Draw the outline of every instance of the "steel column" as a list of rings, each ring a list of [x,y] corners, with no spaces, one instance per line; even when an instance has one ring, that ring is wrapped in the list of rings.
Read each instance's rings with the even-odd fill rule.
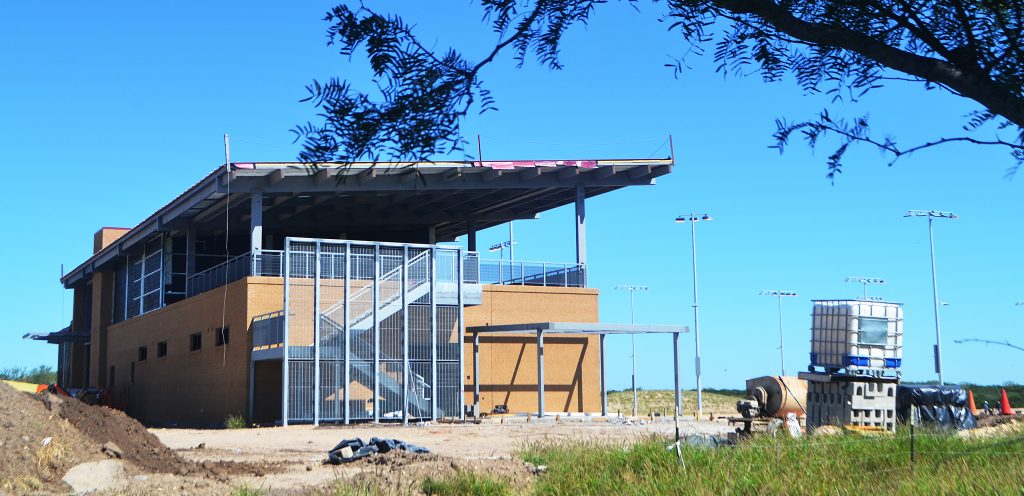
[[[474,412],[475,416],[479,416],[480,387],[479,380],[479,333],[473,332],[473,370],[474,392]]]
[[[190,277],[196,273],[196,229],[194,226],[190,226],[186,231],[186,282],[188,277]],[[187,283],[186,285],[186,292],[187,290]]]
[[[467,226],[467,244],[468,250],[473,252],[477,251],[476,223],[475,219],[470,218],[466,220]]]
[[[379,394],[380,340],[379,330],[380,324],[378,312],[381,268],[380,267],[380,246],[375,244],[374,251],[374,274],[372,295],[373,315],[373,333],[374,351],[373,366],[374,370],[373,377],[373,423],[379,423]]]
[[[607,416],[607,389],[606,374],[605,351],[605,334],[599,334],[599,341],[600,375],[601,401],[601,410],[602,416]]]
[[[677,416],[681,414],[681,402],[680,379],[679,354],[679,340],[680,334],[677,332],[673,334],[673,354],[674,364],[673,369],[674,387],[675,415]]]
[[[251,194],[250,201],[250,250],[252,254],[258,253],[263,247],[263,196],[261,192],[256,191]]]
[[[431,419],[437,420],[437,400],[439,396],[437,384],[437,311],[436,300],[437,296],[436,291],[437,286],[436,275],[436,261],[437,252],[435,248],[431,247],[429,256],[430,278],[430,336],[431,350],[430,356],[431,362]]]
[[[350,404],[350,383],[351,359],[350,348],[351,344],[350,335],[350,292],[351,270],[351,243],[345,243],[345,269],[344,292],[344,306],[343,310],[344,316],[344,321],[343,325],[344,333],[344,351],[345,355],[344,372],[343,394],[344,406],[343,421],[346,425],[350,423],[351,415],[349,406]]]
[[[284,302],[283,306],[282,337],[282,406],[282,426],[288,426],[289,392],[289,360],[288,356],[289,344],[289,312],[290,274],[290,240],[286,238],[284,246],[283,260],[284,266],[283,270],[284,280],[283,298]]]
[[[545,409],[544,402],[544,396],[545,392],[544,383],[544,353],[543,330],[537,330],[537,350],[538,368],[537,372],[538,390],[538,418],[543,418]]]
[[[460,418],[465,419],[465,401],[464,380],[465,374],[464,357],[465,335],[464,306],[463,258],[464,251],[460,250],[455,250],[457,259],[457,271],[455,283],[457,288],[458,324],[458,338],[459,348],[458,352],[459,360],[459,377],[456,383],[458,385]]]
[[[314,310],[313,314],[314,318],[314,344],[313,348],[314,358],[313,413],[313,425],[318,427],[320,418],[321,396],[320,386],[321,382],[320,363],[321,310],[320,301],[321,249],[321,241],[315,242],[314,261],[314,291],[313,300]]]
[[[402,416],[403,424],[407,425],[409,418],[409,380],[410,376],[409,369],[410,364],[409,357],[409,322],[408,293],[409,289],[408,282],[408,269],[409,255],[408,248],[406,245],[403,249],[402,279],[401,281],[403,322],[403,391],[402,395],[403,407],[403,411]]]
[[[585,205],[585,188],[581,185],[577,185],[575,192],[575,221],[576,243],[576,260],[577,264],[586,264],[586,227],[585,222],[586,218]]]

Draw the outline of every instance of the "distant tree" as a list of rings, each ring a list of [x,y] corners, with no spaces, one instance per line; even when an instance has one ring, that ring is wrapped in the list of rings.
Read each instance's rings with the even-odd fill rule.
[[[658,19],[683,38],[679,52],[701,54],[712,51],[718,72],[738,76],[757,74],[766,82],[776,82],[788,76],[794,78],[807,94],[828,94],[832,104],[855,102],[868,92],[893,82],[921,84],[922,89],[945,92],[975,101],[979,108],[965,116],[956,133],[904,147],[893,137],[872,132],[867,116],[837,118],[827,107],[813,118],[791,122],[779,117],[773,145],[783,151],[795,133],[813,148],[825,138],[833,138],[836,147],[827,160],[829,179],[842,171],[842,160],[850,145],[863,144],[878,148],[893,161],[916,151],[952,142],[1003,147],[1012,154],[1011,173],[1024,161],[1024,47],[1024,0],[650,0],[661,9]],[[413,28],[398,16],[380,14],[365,6],[339,5],[326,14],[328,40],[343,56],[367,56],[376,86],[373,92],[354,88],[349,81],[337,78],[310,83],[306,100],[316,108],[320,122],[297,125],[293,130],[303,145],[300,160],[314,162],[366,159],[419,160],[464,149],[459,121],[473,111],[485,112],[496,108],[481,75],[500,53],[510,50],[520,67],[530,55],[552,70],[563,69],[559,57],[563,35],[572,27],[585,24],[607,0],[477,0],[500,40],[472,62],[455,49],[438,52],[414,36]],[[667,64],[677,77],[687,67],[684,55]],[[637,6],[643,0],[625,0]],[[907,126],[916,124],[910,115]]]
[[[56,382],[57,374],[54,368],[45,365],[41,365],[33,369],[29,369],[26,367],[19,367],[0,369],[0,380],[8,380],[25,382],[39,384],[52,384]]]

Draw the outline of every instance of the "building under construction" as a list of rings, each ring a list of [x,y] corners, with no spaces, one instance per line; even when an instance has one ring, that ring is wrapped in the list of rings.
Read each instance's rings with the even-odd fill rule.
[[[504,404],[510,412],[600,412],[604,395],[602,326],[582,326],[591,332],[555,333],[495,332],[507,325],[550,322],[598,324],[598,293],[587,284],[586,199],[628,186],[650,185],[673,169],[672,159],[570,161],[454,162],[411,164],[363,164],[235,163],[221,166],[133,228],[104,228],[96,233],[94,254],[61,279],[64,286],[74,291],[74,314],[68,328],[38,337],[59,345],[58,383],[65,388],[97,387],[108,391],[111,404],[150,424],[219,424],[232,414],[260,423],[382,421],[464,416],[470,403],[485,412]],[[575,261],[488,260],[477,253],[476,231],[515,220],[536,218],[540,212],[574,204]],[[618,332],[646,331],[640,327],[616,326]],[[466,246],[451,243],[465,235]]]

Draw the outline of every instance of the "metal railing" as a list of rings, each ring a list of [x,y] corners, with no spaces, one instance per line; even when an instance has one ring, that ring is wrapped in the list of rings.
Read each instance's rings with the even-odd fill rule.
[[[282,251],[276,250],[262,250],[254,253],[250,252],[237,256],[208,269],[190,276],[186,283],[186,296],[190,297],[220,287],[248,276],[261,276],[280,277],[282,272]]]
[[[263,250],[255,253],[245,253],[189,277],[186,283],[186,296],[191,297],[249,276],[283,277],[283,252],[279,250]],[[314,254],[297,252],[293,255],[291,277],[313,278],[313,260]],[[443,281],[453,278],[457,270],[456,259],[451,251],[438,251],[439,280]],[[479,282],[479,258],[475,252],[464,253],[464,282],[474,284]],[[373,274],[373,254],[353,254],[351,258],[352,270],[357,277],[361,274]],[[322,277],[345,278],[343,263],[329,264],[322,271]],[[330,261],[330,254],[325,254],[325,260]],[[344,257],[340,256],[339,260],[343,261]]]
[[[586,287],[586,264],[519,261],[491,260],[479,260],[478,278],[480,284],[507,285],[520,285],[570,287]]]
[[[282,344],[284,340],[283,331],[283,311],[279,311],[271,312],[254,317],[252,322],[253,336],[253,349],[257,349],[267,347],[278,346]]]

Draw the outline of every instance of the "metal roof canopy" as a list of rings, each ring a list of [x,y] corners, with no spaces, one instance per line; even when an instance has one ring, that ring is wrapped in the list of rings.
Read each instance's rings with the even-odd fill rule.
[[[688,326],[668,325],[648,325],[589,323],[544,322],[534,323],[495,325],[466,327],[466,332],[473,334],[473,356],[474,410],[479,415],[480,386],[479,381],[479,342],[480,334],[535,334],[538,351],[537,375],[538,379],[538,417],[544,417],[544,334],[554,334],[599,335],[600,339],[599,353],[600,357],[600,381],[602,408],[602,416],[607,416],[607,384],[605,374],[605,336],[611,334],[672,334],[673,342],[673,359],[674,395],[677,415],[681,414],[681,406],[679,364],[679,334],[689,332]]]
[[[267,199],[264,207],[266,220],[272,228],[275,223],[292,227],[432,227],[439,240],[455,239],[471,230],[478,231],[513,220],[535,218],[541,212],[575,202],[576,188],[581,188],[587,198],[628,186],[655,184],[655,178],[672,172],[673,159],[650,159],[594,160],[580,166],[580,161],[376,163],[326,163],[315,166],[302,163],[236,163],[219,167],[151,215],[109,246],[95,254],[61,279],[67,288],[157,233],[180,231],[193,226],[223,226],[225,211],[232,217],[231,225],[241,229],[249,224],[249,197],[260,195]]]

